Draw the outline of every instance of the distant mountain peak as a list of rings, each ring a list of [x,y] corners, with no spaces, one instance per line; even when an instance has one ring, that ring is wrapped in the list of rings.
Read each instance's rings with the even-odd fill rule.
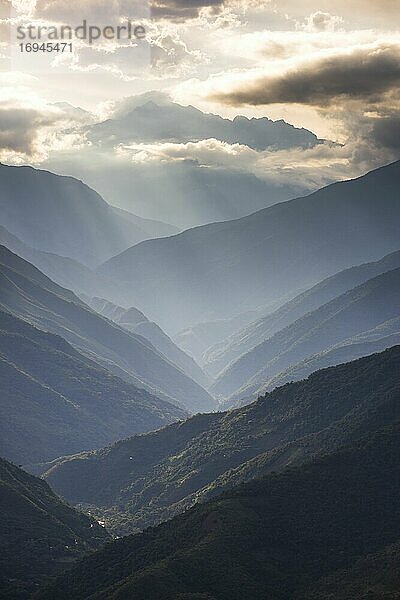
[[[191,105],[184,106],[174,101],[165,94],[149,93],[140,96],[125,99],[107,120],[94,125],[89,131],[90,139],[102,143],[115,140],[126,143],[134,140],[135,142],[176,140],[183,142],[213,138],[230,143],[241,143],[257,150],[263,150],[272,146],[281,149],[296,147],[310,148],[321,142],[314,133],[303,128],[297,128],[281,119],[274,121],[267,117],[254,118],[238,115],[232,119],[224,118],[220,115],[204,112]],[[151,115],[151,121],[147,120]]]

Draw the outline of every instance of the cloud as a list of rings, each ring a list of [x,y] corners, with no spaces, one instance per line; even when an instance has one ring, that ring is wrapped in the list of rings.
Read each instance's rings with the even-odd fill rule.
[[[232,144],[211,138],[196,142],[178,143],[171,142],[148,144],[131,144],[117,147],[117,154],[122,157],[127,158],[133,163],[138,164],[150,165],[150,163],[158,163],[191,162],[200,167],[228,168],[232,169],[247,170],[256,163],[259,157],[259,153],[243,144]]]
[[[89,73],[97,72],[103,74],[107,73],[124,81],[131,81],[140,78],[145,78],[150,69],[151,63],[151,46],[145,39],[140,44],[132,45],[128,43],[122,44],[102,44],[94,46],[84,45],[78,51],[73,54],[65,54],[59,58],[58,66],[62,66],[76,72]]]
[[[140,24],[145,30],[145,38],[139,41],[126,38],[125,31],[120,39],[116,37],[107,40],[103,35],[91,45],[87,39],[83,40],[79,37],[73,41],[74,51],[68,55],[57,57],[50,68],[55,68],[85,73],[102,71],[127,82],[140,78],[145,79],[152,78],[156,79],[183,76],[196,65],[204,65],[209,61],[199,49],[190,49],[182,35],[181,28],[167,20],[152,20],[152,10],[158,10],[162,4],[145,3],[141,0],[88,0],[83,4],[77,0],[37,0],[34,16],[36,27],[50,26],[61,23],[74,28],[86,21],[87,32],[93,27],[102,30],[106,27],[113,27],[116,33],[118,25],[125,25],[129,19],[133,24]],[[185,13],[186,8],[196,12],[203,6],[215,7],[214,0],[208,0],[186,3],[179,1],[168,4],[168,0],[165,9],[172,6],[174,10]],[[30,16],[26,23],[31,23]]]
[[[37,110],[32,108],[14,108],[0,105],[0,148],[18,153],[33,154],[35,150],[35,145],[37,138],[38,130],[51,124],[51,119]]]
[[[386,156],[378,155],[373,148],[365,143],[361,146],[355,141],[344,146],[327,142],[308,149],[295,148],[277,151],[271,150],[257,151],[243,144],[232,144],[211,138],[196,142],[180,143],[167,142],[163,143],[119,145],[116,149],[116,155],[120,160],[129,162],[137,168],[151,169],[155,166],[165,166],[181,163],[190,164],[202,169],[224,170],[230,172],[243,172],[254,175],[260,179],[279,186],[290,185],[303,189],[315,190],[334,181],[359,176],[382,162],[390,162],[390,153]]]
[[[379,145],[397,152],[400,153],[400,115],[398,113],[391,116],[387,116],[374,119],[371,125],[370,137],[374,139]]]
[[[157,19],[169,19],[175,21],[197,18],[203,9],[211,9],[216,16],[219,13],[223,5],[223,0],[153,0],[151,6],[152,16]]]
[[[309,32],[334,31],[343,25],[344,21],[343,17],[331,15],[332,14],[320,11],[317,11],[306,18],[305,23],[300,24],[299,28],[305,31]]]
[[[338,138],[344,140],[351,151],[350,155],[356,169],[366,170],[398,158],[400,147],[399,139],[400,107],[400,41],[392,39],[385,43],[381,41],[348,48],[322,49],[314,57],[310,54],[301,55],[300,59],[290,59],[278,62],[276,68],[271,68],[268,73],[259,69],[242,73],[240,77],[233,78],[224,89],[222,81],[213,83],[214,91],[209,93],[210,98],[229,106],[263,106],[274,105],[313,108],[328,121],[335,123]]]
[[[398,22],[399,12],[399,7],[398,0],[303,0],[300,2],[297,0],[272,0],[271,4],[281,13],[286,13],[289,18],[303,19],[311,13],[322,12],[339,15],[343,18],[347,26],[351,28],[366,28],[364,27],[382,28],[392,30],[394,25]]]
[[[77,23],[81,23],[84,18],[89,21],[94,25],[99,24],[108,24],[112,25],[123,18],[130,18],[132,21],[136,19],[149,17],[150,13],[150,3],[142,0],[86,0],[83,2],[80,0],[36,0],[35,13],[36,18],[46,19],[52,21],[67,23],[73,25]]]
[[[153,27],[150,30],[147,38],[151,46],[151,64],[153,75],[165,78],[172,77],[183,76],[192,69],[195,64],[206,64],[208,61],[201,51],[197,50],[190,50],[187,45],[180,37],[176,29],[169,27]]]
[[[39,163],[46,159],[51,152],[72,148],[81,148],[84,143],[82,128],[91,118],[90,114],[75,108],[65,103],[53,104],[47,104],[34,97],[20,98],[12,97],[6,98],[0,96],[0,160],[12,163],[30,162]]]
[[[345,99],[354,99],[370,101],[375,100],[400,85],[400,44],[367,47],[340,54],[323,57],[313,61],[298,62],[298,65],[284,72],[259,76],[253,81],[248,81],[227,92],[215,93],[214,99],[224,103],[236,105],[248,104],[253,105],[265,105],[277,103],[294,103],[318,106],[334,105]]]
[[[198,17],[203,8],[208,8],[218,13],[223,4],[222,0],[150,0],[146,3],[141,0],[86,0],[83,7],[81,0],[37,0],[36,7],[36,16],[43,18],[75,22],[78,17],[90,19],[95,23],[115,20],[120,17],[139,18],[151,17],[155,19],[166,19],[174,21],[182,21]]]

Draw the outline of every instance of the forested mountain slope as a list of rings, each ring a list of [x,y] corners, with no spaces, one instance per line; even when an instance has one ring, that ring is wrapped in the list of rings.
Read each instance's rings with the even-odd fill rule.
[[[141,534],[123,538],[81,562],[37,597],[41,600],[106,600],[176,600],[184,598],[201,598],[207,600],[258,600],[262,598],[281,600],[331,598],[326,579],[341,570],[347,570],[346,585],[357,580],[358,561],[376,553],[390,553],[390,545],[400,541],[400,515],[397,498],[400,492],[399,464],[400,458],[399,436],[400,428],[398,423],[389,428],[378,430],[357,442],[352,447],[308,463],[298,468],[271,475],[235,488],[209,503],[198,506],[183,515]],[[393,590],[393,579],[384,565],[375,565],[381,576],[378,598]],[[362,590],[365,582],[358,580]]]
[[[85,503],[95,506],[117,531],[141,528],[161,521],[235,484],[293,464],[299,464],[311,456],[317,456],[358,438],[362,434],[379,426],[390,425],[400,417],[400,347],[396,346],[384,352],[353,362],[314,373],[307,380],[283,386],[248,406],[231,412],[197,416],[152,433],[127,439],[105,449],[59,460],[49,467],[45,476],[56,491],[73,503]]]
[[[100,547],[109,540],[109,534],[92,519],[68,506],[59,499],[44,481],[32,476],[6,460],[0,458],[0,508],[2,516],[0,527],[0,596],[1,600],[17,600],[25,598],[48,576],[53,576],[71,565],[75,560]]]

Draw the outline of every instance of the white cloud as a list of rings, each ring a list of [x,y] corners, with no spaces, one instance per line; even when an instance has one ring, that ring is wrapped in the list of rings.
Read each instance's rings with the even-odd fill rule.
[[[329,13],[321,11],[317,11],[308,16],[305,20],[305,23],[300,23],[298,27],[300,29],[307,32],[325,32],[329,31],[332,32],[337,30],[343,26],[344,21],[343,17],[332,15]]]
[[[379,155],[365,141],[360,145],[358,141],[342,146],[329,143],[323,143],[309,149],[294,149],[258,152],[242,144],[231,144],[214,139],[208,139],[197,142],[178,143],[134,144],[116,147],[116,156],[137,166],[151,169],[153,164],[166,165],[181,162],[190,162],[201,168],[220,169],[250,173],[261,179],[280,185],[289,184],[301,188],[316,189],[334,181],[359,176],[382,162],[390,162],[391,154]]]
[[[245,145],[237,144],[231,144],[211,138],[202,140],[197,142],[179,143],[133,144],[118,147],[117,152],[119,156],[129,158],[132,162],[148,164],[152,162],[166,163],[171,162],[191,161],[202,167],[226,167],[244,170],[248,169],[250,165],[255,164],[258,158],[258,153]]]

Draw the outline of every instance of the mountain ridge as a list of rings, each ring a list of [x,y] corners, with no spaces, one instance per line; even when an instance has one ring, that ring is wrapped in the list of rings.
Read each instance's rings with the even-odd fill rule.
[[[213,386],[213,392],[227,397],[241,393],[249,396],[248,392],[256,392],[259,387],[283,371],[315,354],[322,352],[354,336],[400,316],[400,303],[399,299],[400,283],[400,267],[381,274],[342,294],[313,311],[306,314],[273,335],[228,366]]]
[[[172,334],[194,323],[228,317],[273,301],[283,296],[314,285],[323,279],[355,264],[378,260],[385,255],[398,250],[399,241],[396,223],[400,208],[397,191],[400,177],[400,160],[356,179],[331,185],[308,196],[280,203],[243,218],[194,228],[172,237],[142,242],[108,261],[98,268],[98,272],[111,278],[123,287],[134,305]],[[159,292],[160,287],[164,291],[161,298]]]
[[[87,266],[94,266],[133,244],[153,236],[139,226],[134,222],[135,216],[129,213],[124,214],[110,205],[95,191],[79,179],[65,175],[58,175],[48,170],[34,168],[30,166],[8,166],[0,163],[0,197],[1,223],[10,233],[35,250],[52,253],[77,260]],[[174,229],[166,225],[165,229],[169,233]],[[147,223],[147,229],[152,228],[150,219]],[[154,227],[161,228],[162,223],[156,223]]]
[[[160,353],[144,338],[131,333],[93,311],[72,292],[57,285],[30,264],[9,251],[4,246],[0,246],[0,271],[3,277],[3,281],[0,291],[0,307],[42,329],[47,330],[64,338],[81,352],[113,373],[138,387],[146,389],[155,395],[193,411],[203,408],[216,406],[213,400],[206,391]]]
[[[168,423],[188,417],[186,412],[114,376],[80,353],[62,338],[50,333],[46,333],[11,315],[0,311],[0,386],[2,401],[0,408],[1,418],[0,454],[10,460],[25,464],[48,461],[63,455],[87,449],[97,448],[126,436],[156,429]]]
[[[134,307],[124,308],[98,297],[92,298],[84,298],[85,302],[97,312],[112,320],[125,329],[148,340],[151,344],[169,360],[188,375],[188,376],[207,390],[211,384],[211,380],[203,371],[191,356],[186,353],[159,327],[157,323],[152,322],[141,312]]]
[[[264,316],[246,326],[215,346],[209,348],[205,355],[205,368],[215,376],[221,373],[229,364],[254,348],[280,330],[293,323],[307,313],[315,310],[341,294],[365,282],[373,277],[392,269],[400,267],[400,251],[389,254],[378,261],[351,267],[332,276],[318,283],[313,287],[301,293],[282,305],[276,311],[270,311]]]
[[[55,490],[71,502],[88,506],[118,532],[120,527],[125,532],[134,531],[165,520],[239,483],[291,465],[296,465],[355,439],[360,432],[391,424],[398,417],[400,347],[396,346],[381,353],[314,373],[304,381],[286,384],[243,408],[223,413],[200,415],[162,429],[158,432],[134,437],[98,451],[65,458],[48,466],[44,476]]]
[[[89,126],[89,138],[94,142],[105,141],[109,137],[118,139],[127,143],[134,139],[143,142],[158,141],[175,141],[181,143],[213,138],[232,144],[237,143],[246,145],[255,150],[266,150],[267,148],[284,149],[295,147],[309,148],[323,142],[310,130],[293,126],[282,119],[274,121],[267,117],[251,118],[239,115],[231,119],[210,113],[205,113],[191,105],[184,106],[170,100],[165,96],[151,94],[134,97],[134,104],[129,107],[129,98],[125,102],[125,108],[105,121]]]
[[[141,534],[126,537],[81,562],[68,574],[64,575],[36,596],[37,600],[65,600],[73,595],[76,600],[120,600],[124,598],[176,600],[180,598],[203,598],[207,600],[254,600],[265,597],[272,600],[309,599],[323,587],[320,582],[344,569],[351,570],[361,558],[384,551],[399,541],[400,523],[396,501],[399,489],[398,466],[400,457],[398,443],[399,421],[386,428],[377,428],[372,434],[362,437],[350,446],[295,468],[291,468],[236,487],[208,503],[194,507],[186,513]],[[385,577],[385,587],[391,583]],[[328,592],[323,598],[332,598]]]

